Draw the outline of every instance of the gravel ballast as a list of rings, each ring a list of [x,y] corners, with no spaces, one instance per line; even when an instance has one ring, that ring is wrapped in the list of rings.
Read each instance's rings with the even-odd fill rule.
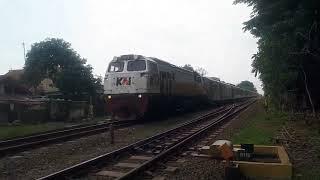
[[[202,110],[202,111],[191,113],[176,117],[172,117],[168,119],[156,121],[121,129],[115,130],[115,144],[110,144],[109,134],[108,132],[81,138],[57,144],[55,144],[19,153],[13,156],[7,156],[0,159],[0,179],[33,179],[45,176],[57,171],[106,153],[150,136],[178,125],[178,124],[189,120],[209,111],[210,110]]]
[[[182,163],[176,163],[173,165],[178,167],[177,171],[173,173],[164,172],[163,170],[153,172],[153,176],[164,177],[167,179],[184,179],[188,180],[199,179],[215,179],[222,180],[224,177],[224,164],[219,161],[205,157],[194,157],[191,155],[182,156],[183,152],[179,157],[172,157],[175,159],[182,159],[185,161]],[[258,109],[257,103],[254,104],[234,118],[230,122],[226,124],[221,133],[220,133],[211,141],[206,144],[212,144],[215,140],[222,139],[230,140],[233,134],[238,131],[247,124],[251,122],[248,121],[249,117]],[[170,163],[166,163],[167,166],[171,166]],[[196,143],[193,147],[197,147]],[[199,143],[201,140],[199,138]]]

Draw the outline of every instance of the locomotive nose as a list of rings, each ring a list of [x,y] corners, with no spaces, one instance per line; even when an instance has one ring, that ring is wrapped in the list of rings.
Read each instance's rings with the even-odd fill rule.
[[[131,85],[131,77],[117,77],[116,80],[116,86],[124,86]]]
[[[134,84],[135,79],[133,74],[127,73],[118,73],[116,74],[110,74],[108,75],[108,79],[105,79],[105,94],[125,94],[134,93],[135,88],[133,87],[135,83]]]

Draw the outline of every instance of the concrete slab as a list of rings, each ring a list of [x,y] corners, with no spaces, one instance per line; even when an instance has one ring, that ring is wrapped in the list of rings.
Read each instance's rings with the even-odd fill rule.
[[[188,136],[192,133],[185,133],[181,134],[184,136]]]
[[[102,176],[117,177],[115,178],[121,177],[125,175],[126,174],[121,172],[115,171],[109,171],[105,170],[107,171],[101,171],[95,174],[98,176]]]
[[[164,147],[161,145],[157,145],[156,148],[158,149],[162,149]]]
[[[166,178],[162,176],[157,176],[153,178],[151,179],[153,180],[165,180]]]
[[[23,156],[15,155],[16,156],[11,156],[8,158],[13,159],[18,159],[23,158]]]
[[[164,171],[168,172],[172,172],[173,173],[177,171],[178,169],[178,167],[176,167],[168,166]]]
[[[246,161],[233,161],[238,164],[241,172],[242,173],[246,176],[255,178],[264,177],[283,179],[291,179],[292,173],[292,165],[289,159],[289,157],[284,148],[285,147],[279,146],[270,146],[258,145],[254,145],[254,153],[257,154],[270,154],[277,155],[281,163],[256,162]],[[242,147],[239,145],[234,145],[235,149],[236,148]]]
[[[211,158],[212,156],[204,154],[193,153],[190,155],[194,157],[205,158]]]
[[[141,160],[148,160],[152,159],[152,156],[132,156],[128,159]]]
[[[186,161],[186,159],[179,159],[175,162],[180,163],[185,163]]]
[[[118,163],[114,166],[119,167],[124,167],[131,168],[135,168],[141,165],[137,163]]]

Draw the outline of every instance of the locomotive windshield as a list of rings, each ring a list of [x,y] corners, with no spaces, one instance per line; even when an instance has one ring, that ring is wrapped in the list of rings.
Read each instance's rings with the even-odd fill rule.
[[[146,70],[146,61],[142,60],[136,60],[132,61],[128,61],[127,67],[127,71],[141,71]]]
[[[122,62],[111,62],[108,69],[108,72],[122,72],[124,67],[124,63]]]

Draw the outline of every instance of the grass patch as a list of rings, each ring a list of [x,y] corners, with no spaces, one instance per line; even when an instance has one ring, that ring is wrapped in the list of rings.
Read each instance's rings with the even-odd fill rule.
[[[52,130],[63,128],[68,126],[84,124],[94,124],[96,123],[105,121],[105,117],[95,117],[95,118],[89,121],[83,121],[63,122],[51,122],[35,124],[22,124],[16,125],[0,124],[0,140],[15,138],[17,137],[24,136],[36,133],[39,133]]]
[[[0,126],[0,140],[2,140],[16,137],[28,135],[30,134],[42,132],[52,130],[59,128],[62,128],[66,125],[63,123],[46,123],[44,124],[27,124],[7,126]]]
[[[276,113],[268,114],[265,112],[261,104],[258,104],[257,110],[253,112],[254,113],[250,116],[249,116],[247,120],[248,124],[232,137],[232,141],[234,144],[247,143],[266,145],[272,145],[272,138],[274,137],[278,130],[288,117],[284,114]]]

